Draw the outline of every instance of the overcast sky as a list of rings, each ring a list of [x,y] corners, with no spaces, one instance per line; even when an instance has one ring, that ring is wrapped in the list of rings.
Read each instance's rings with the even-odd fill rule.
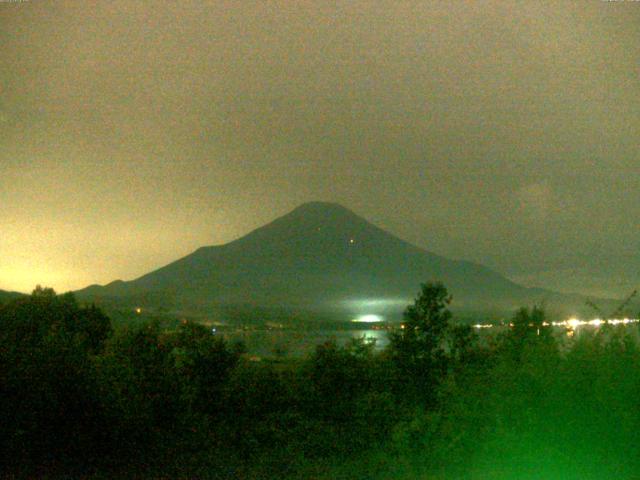
[[[203,246],[228,242],[309,200],[337,201],[392,233],[441,255],[478,261],[526,284],[587,292],[626,292],[640,281],[640,2],[581,0],[577,2],[447,1],[440,2],[364,1],[134,1],[84,2],[30,0],[0,4],[0,288],[27,291],[40,282],[62,291],[118,279],[132,279]]]

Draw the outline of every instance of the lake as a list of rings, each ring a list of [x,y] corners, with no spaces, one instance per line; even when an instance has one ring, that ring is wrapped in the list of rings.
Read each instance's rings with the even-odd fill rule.
[[[375,350],[382,350],[388,345],[387,330],[382,329],[342,330],[306,330],[302,331],[283,329],[281,330],[253,330],[230,332],[223,335],[230,341],[242,341],[246,345],[248,353],[262,357],[271,357],[279,354],[291,357],[301,357],[313,352],[316,346],[334,339],[338,345],[345,345],[350,339],[364,338],[367,343],[375,343]]]
[[[272,357],[280,355],[290,357],[302,357],[313,352],[316,346],[331,340],[335,340],[337,344],[342,346],[352,339],[364,338],[366,342],[374,344],[374,350],[379,351],[385,348],[389,343],[387,329],[367,329],[319,330],[315,329],[301,330],[282,329],[262,330],[240,330],[225,332],[224,337],[230,341],[243,341],[249,354],[261,357]],[[558,325],[552,327],[558,339],[566,341],[577,338],[586,333],[595,331],[601,327],[587,324],[582,324],[569,328]],[[498,334],[509,327],[498,326],[491,328],[475,328],[482,339]],[[633,320],[631,325],[617,325],[612,328],[616,329],[623,329],[631,334],[638,340],[637,320]]]

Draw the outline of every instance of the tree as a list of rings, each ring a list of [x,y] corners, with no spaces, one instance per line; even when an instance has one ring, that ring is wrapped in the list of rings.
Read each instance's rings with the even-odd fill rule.
[[[109,319],[96,307],[80,308],[72,294],[57,295],[52,289],[37,286],[31,296],[18,299],[0,308],[0,410],[6,414],[0,430],[0,455],[18,464],[37,465],[55,460],[59,462],[66,460],[73,463],[92,449],[99,434],[100,415],[93,389],[92,361],[95,355],[103,350],[105,341],[111,331]]]
[[[456,325],[450,329],[450,338],[449,342],[450,346],[450,358],[458,364],[463,365],[469,362],[477,359],[479,352],[477,346],[479,335],[476,333],[471,325]]]
[[[444,285],[440,282],[431,282],[421,285],[421,290],[413,305],[408,306],[404,313],[404,321],[401,328],[390,333],[390,352],[401,376],[401,382],[405,387],[411,385],[417,389],[416,393],[428,401],[433,400],[434,388],[445,374],[447,365],[444,345],[449,327],[449,322],[452,316],[448,308],[452,299]]]
[[[552,328],[546,320],[546,312],[542,306],[535,306],[530,309],[525,307],[520,308],[514,315],[512,322],[512,328],[507,332],[503,338],[503,345],[514,362],[521,362],[524,350],[541,347],[550,347],[552,352],[555,348],[555,341],[552,334]]]
[[[229,346],[223,338],[212,334],[209,328],[192,322],[185,322],[180,325],[175,333],[168,338],[175,369],[180,377],[184,396],[191,408],[200,412],[216,416],[222,408],[222,390],[233,369],[237,366],[242,352],[242,345]]]
[[[313,408],[316,412],[324,414],[335,419],[350,420],[353,414],[353,404],[355,400],[371,387],[372,345],[368,345],[362,338],[353,340],[342,347],[333,340],[328,341],[316,347],[316,351],[309,360],[308,368],[310,381],[313,386],[314,393],[313,397],[320,403]]]

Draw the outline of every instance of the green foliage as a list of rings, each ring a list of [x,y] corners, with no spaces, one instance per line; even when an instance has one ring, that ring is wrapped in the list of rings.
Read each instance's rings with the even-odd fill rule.
[[[471,325],[455,325],[450,328],[449,335],[449,358],[459,365],[465,365],[471,363],[477,359],[479,353],[478,345],[479,337]]]
[[[53,290],[37,287],[31,296],[14,301],[0,308],[0,410],[4,418],[0,430],[0,453],[7,464],[31,464],[36,462],[65,461],[96,445],[99,439],[102,422],[94,394],[95,386],[91,372],[91,359],[101,352],[111,331],[107,317],[94,307],[80,308],[71,294],[57,296]]]
[[[101,405],[113,426],[111,432],[114,436],[108,440],[113,444],[127,450],[141,450],[143,444],[152,442],[165,431],[170,431],[175,427],[177,414],[180,410],[179,397],[179,380],[172,368],[171,350],[157,324],[144,324],[138,327],[119,331],[108,344],[103,355],[95,359],[95,373],[100,390]]]
[[[212,415],[216,415],[222,408],[222,387],[236,365],[243,350],[242,345],[235,344],[232,351],[222,337],[213,336],[208,328],[198,324],[187,322],[183,322],[178,328],[175,334],[168,339],[175,370],[180,379],[184,400],[188,402],[192,410]]]
[[[502,348],[508,352],[514,362],[519,362],[527,349],[536,348],[546,350],[549,355],[553,355],[557,354],[557,346],[552,333],[552,328],[546,320],[546,314],[543,308],[539,306],[535,306],[531,309],[525,308],[520,308],[515,314],[512,320],[513,327],[502,337]]]
[[[447,357],[445,353],[445,346],[451,313],[447,308],[451,301],[451,297],[441,282],[422,284],[420,293],[412,305],[405,310],[403,324],[401,329],[391,332],[390,337],[390,354],[395,364],[401,373],[401,384],[405,394],[409,396],[418,396],[428,403],[434,401],[436,384],[442,379],[446,372],[447,366]]]
[[[546,324],[543,308],[520,309],[513,318],[513,327],[496,337],[480,339],[471,326],[451,325],[450,298],[442,284],[425,284],[414,304],[405,312],[405,328],[394,333],[390,347],[379,354],[362,338],[342,346],[332,341],[318,346],[313,354],[302,360],[280,358],[258,362],[245,355],[242,345],[231,345],[202,325],[182,321],[169,331],[157,322],[143,322],[111,331],[109,319],[96,307],[79,307],[72,295],[57,295],[50,289],[37,288],[32,295],[0,307],[0,401],[4,420],[0,424],[0,465],[18,477],[56,476],[89,477],[93,470],[103,477],[248,478],[354,478],[380,479],[393,478],[528,478],[633,479],[640,468],[640,352],[637,336],[624,326],[578,331],[574,337],[560,341]]]
[[[313,410],[335,419],[348,420],[353,410],[353,402],[361,395],[371,387],[372,380],[370,366],[372,349],[361,340],[355,340],[344,347],[339,347],[333,340],[318,346],[308,365],[309,371],[309,377],[313,390],[314,403]]]

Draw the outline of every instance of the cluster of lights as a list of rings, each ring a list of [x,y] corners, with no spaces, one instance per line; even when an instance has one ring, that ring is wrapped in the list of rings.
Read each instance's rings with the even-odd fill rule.
[[[575,329],[580,326],[589,326],[598,327],[605,324],[612,325],[625,325],[633,323],[639,323],[640,319],[632,319],[628,318],[603,320],[598,318],[587,321],[571,317],[570,319],[558,322],[543,322],[541,326],[565,327],[569,329]],[[472,326],[477,329],[490,328],[494,326],[493,324],[476,324]],[[509,323],[508,327],[513,327],[514,323]],[[533,327],[535,325],[531,324],[529,326]]]
[[[587,321],[573,317],[566,320],[555,322],[543,322],[541,326],[546,327],[550,326],[559,327],[564,327],[570,330],[574,330],[581,326],[586,326],[599,327],[606,324],[611,325],[625,325],[633,323],[639,323],[640,319],[623,318],[621,319],[609,319],[607,320],[598,318]],[[381,316],[373,314],[365,314],[353,319],[352,322],[359,323],[376,323],[383,322],[384,318]],[[472,326],[476,329],[481,329],[492,328],[497,325],[491,324],[487,324],[477,323]],[[514,327],[514,323],[509,323],[508,327]],[[400,328],[404,329],[406,325],[402,324]],[[536,325],[530,324],[530,328]]]
[[[632,323],[636,323],[640,322],[640,320],[638,319],[622,318],[624,319],[613,319],[605,320],[597,318],[589,321],[585,321],[575,318],[571,318],[567,320],[560,322],[552,322],[552,326],[563,326],[574,329],[580,326],[588,325],[598,327],[604,324],[615,325],[624,325]]]

